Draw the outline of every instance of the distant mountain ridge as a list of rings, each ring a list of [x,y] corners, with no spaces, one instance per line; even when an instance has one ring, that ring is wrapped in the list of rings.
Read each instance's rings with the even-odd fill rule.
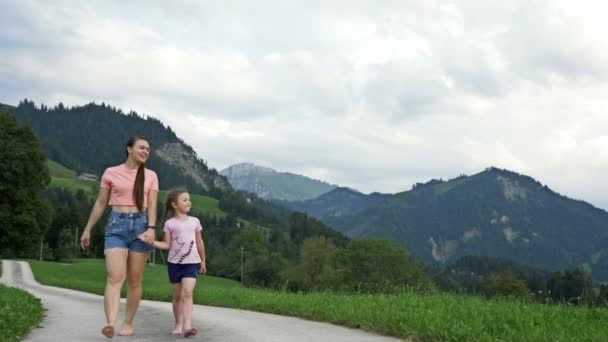
[[[416,184],[411,190],[395,194],[359,194],[339,187],[315,199],[282,204],[292,209],[306,212],[351,237],[385,237],[404,245],[415,256],[426,262],[448,263],[466,255],[475,255],[504,258],[547,270],[581,267],[588,269],[596,279],[608,280],[608,213],[585,202],[571,199],[556,193],[532,178],[511,171],[494,168],[490,168],[471,176],[461,176],[448,181],[436,180]]]
[[[232,187],[236,189],[253,193],[259,197],[265,199],[292,201],[304,200],[314,198],[337,187],[336,185],[331,184],[299,175],[287,172],[279,172],[271,168],[259,166],[251,163],[239,163],[226,168],[220,172],[221,175],[226,176]]]
[[[166,189],[177,186],[186,186],[194,193],[211,195],[217,198],[221,193],[233,191],[226,178],[220,175],[215,169],[209,168],[190,146],[176,136],[170,127],[166,127],[157,119],[150,117],[144,117],[135,112],[124,113],[119,109],[103,104],[90,103],[86,105],[69,108],[60,103],[56,106],[51,108],[44,105],[37,106],[31,101],[23,100],[13,111],[19,123],[30,125],[40,140],[44,150],[49,158],[79,173],[84,172],[99,175],[109,166],[120,164],[124,161],[126,140],[133,135],[144,135],[150,142],[152,152],[146,166],[156,171],[162,188]]]

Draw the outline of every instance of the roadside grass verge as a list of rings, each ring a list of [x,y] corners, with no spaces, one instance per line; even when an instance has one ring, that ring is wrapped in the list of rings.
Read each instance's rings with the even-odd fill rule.
[[[43,316],[43,310],[42,305],[39,299],[20,289],[5,286],[0,284],[0,341],[20,341],[34,327],[39,324]]]
[[[367,330],[383,334],[423,341],[604,341],[608,333],[608,309],[516,302],[505,299],[493,300],[449,294],[419,294],[407,292],[396,295],[364,294],[344,294],[328,292],[320,292],[304,294],[260,289],[241,288],[236,281],[206,276],[200,278],[194,296],[195,303],[252,310],[300,317],[317,321],[324,321]],[[72,264],[59,264],[47,262],[30,261],[37,280],[44,284],[70,288],[102,294],[105,283],[105,273],[103,260],[81,259]],[[171,288],[167,281],[166,271],[163,264],[147,268],[144,278],[144,299],[171,301]]]

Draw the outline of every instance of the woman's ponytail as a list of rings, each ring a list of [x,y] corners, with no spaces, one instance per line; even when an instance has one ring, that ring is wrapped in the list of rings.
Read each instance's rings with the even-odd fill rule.
[[[141,163],[138,169],[136,177],[134,182],[133,193],[133,199],[139,211],[139,212],[143,212],[144,206],[144,195],[145,173],[145,163]],[[131,136],[126,145],[128,147],[133,147],[136,141],[141,140],[148,141],[145,137],[141,136]],[[128,148],[126,152],[128,158]]]

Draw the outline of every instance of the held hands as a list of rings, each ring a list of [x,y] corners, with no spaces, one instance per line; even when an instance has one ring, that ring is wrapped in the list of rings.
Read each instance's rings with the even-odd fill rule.
[[[139,239],[145,243],[149,245],[154,245],[155,239],[155,233],[154,229],[147,229],[145,232],[139,235],[138,236]]]

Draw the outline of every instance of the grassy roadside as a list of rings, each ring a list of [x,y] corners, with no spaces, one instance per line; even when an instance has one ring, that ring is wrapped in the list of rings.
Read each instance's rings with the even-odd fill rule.
[[[194,294],[195,303],[253,310],[301,317],[313,320],[330,322],[399,337],[428,341],[604,341],[608,333],[608,308],[581,308],[566,306],[550,306],[531,303],[521,303],[504,300],[487,301],[477,298],[444,294],[423,295],[411,293],[395,295],[377,295],[322,293],[300,294],[243,288],[233,281],[205,276],[200,281]],[[60,264],[31,261],[32,268],[38,281],[45,284],[72,288],[99,294],[103,292],[105,277],[103,260],[80,260],[73,264]],[[157,266],[146,269],[144,283],[144,299],[170,301],[171,293],[164,266]]]
[[[20,341],[22,337],[26,335],[33,327],[41,322],[43,315],[43,309],[40,300],[26,292],[15,288],[0,285],[0,341]],[[0,275],[1,273],[1,261],[0,263]]]

